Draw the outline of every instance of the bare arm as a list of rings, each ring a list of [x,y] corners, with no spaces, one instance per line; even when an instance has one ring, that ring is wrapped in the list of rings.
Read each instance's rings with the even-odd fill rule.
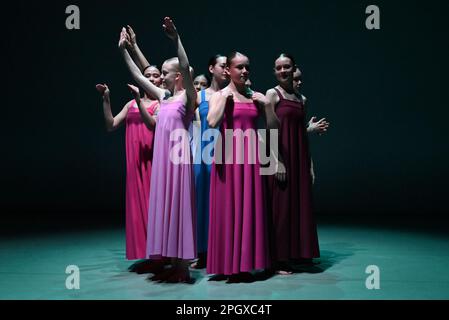
[[[140,49],[137,43],[136,36],[136,35],[133,29],[128,24],[127,29],[126,29],[130,39],[130,43],[129,52],[133,60],[142,72],[147,68],[150,64]]]
[[[269,102],[265,107],[265,111],[267,119],[267,128],[270,130],[277,130],[279,134],[280,126],[280,121],[275,112],[275,107],[279,102],[279,97],[274,89],[269,89],[266,94],[266,96]],[[281,181],[285,181],[287,175],[283,157],[280,151],[274,152],[274,150],[270,150],[270,154],[275,158],[275,161],[279,163],[278,169],[276,174],[276,178]]]
[[[311,172],[312,184],[316,183],[315,182],[315,176],[314,165],[312,157],[310,160],[311,161],[311,165],[310,170],[311,170],[310,174]]]
[[[279,130],[280,128],[280,121],[275,113],[275,107],[278,102],[279,102],[279,98],[275,91],[273,89],[269,89],[266,94],[266,96],[269,102],[270,103],[265,106],[265,112],[267,120],[267,128],[270,129],[275,129]]]
[[[110,94],[109,88],[104,84],[98,84],[96,87],[98,91],[102,94],[103,100],[103,110],[105,121],[107,131],[110,132],[115,130],[122,125],[126,117],[130,102],[128,102],[117,116],[113,117],[111,109]]]
[[[159,100],[163,100],[166,95],[166,90],[159,88],[146,79],[141,72],[137,66],[134,62],[126,49],[125,44],[127,40],[126,37],[127,37],[126,30],[123,29],[121,35],[119,43],[119,48],[122,54],[126,64],[133,78],[137,83],[147,94],[157,98]]]
[[[208,124],[210,128],[215,128],[219,126],[224,116],[224,113],[227,101],[233,99],[232,93],[226,96],[220,92],[215,92],[211,97],[209,101],[209,109],[207,117]]]
[[[171,18],[167,17],[164,19],[164,23],[163,27],[168,37],[173,40],[177,51],[177,55],[179,60],[179,70],[182,76],[183,80],[183,86],[186,91],[187,105],[193,110],[195,109],[196,105],[197,92],[194,87],[193,82],[192,76],[190,72],[190,66],[188,58],[178,33],[174,24]]]
[[[151,130],[155,127],[156,123],[156,120],[154,116],[150,115],[146,108],[142,105],[140,97],[140,93],[138,88],[132,85],[128,84],[128,86],[130,89],[135,99],[136,103],[138,107],[143,121],[146,126],[149,130]]]
[[[267,129],[270,130],[280,130],[280,121],[275,112],[275,107],[279,102],[279,97],[274,89],[269,89],[266,94],[266,96],[269,102],[265,107],[265,112],[267,120]],[[283,162],[283,158],[281,154],[279,152],[279,161]]]

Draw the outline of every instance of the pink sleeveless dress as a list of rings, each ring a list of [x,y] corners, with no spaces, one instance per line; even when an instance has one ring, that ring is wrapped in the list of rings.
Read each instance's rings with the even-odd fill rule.
[[[126,181],[126,256],[128,260],[144,259],[146,255],[148,205],[153,153],[153,142],[154,130],[149,130],[143,122],[135,101],[134,101],[129,108],[126,119],[126,164],[127,168]],[[153,115],[159,102],[155,102],[147,108],[148,112]]]
[[[215,154],[220,146],[224,158],[222,164],[213,163],[211,174],[210,195],[209,240],[207,262],[207,273],[230,275],[269,267],[269,251],[264,183],[264,176],[260,175],[260,165],[258,155],[258,144],[251,143],[245,139],[243,150],[245,155],[243,164],[238,164],[236,159],[240,152],[234,135],[233,140],[233,164],[225,164],[225,129],[256,130],[259,111],[253,103],[246,103],[232,102],[227,104],[223,121],[220,127],[222,139],[222,145],[216,144]],[[255,163],[251,164],[248,157],[250,148],[256,151]]]

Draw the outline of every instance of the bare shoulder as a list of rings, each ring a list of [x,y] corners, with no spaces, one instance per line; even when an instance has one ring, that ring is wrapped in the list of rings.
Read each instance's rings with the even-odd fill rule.
[[[197,93],[196,104],[199,105],[201,104],[201,99],[202,101],[201,96],[201,91],[198,91]]]
[[[128,109],[136,103],[134,99],[129,101],[125,104],[124,109]]]
[[[213,101],[217,101],[222,95],[220,91],[218,91],[214,93],[210,96],[210,100],[211,102]]]
[[[279,97],[275,89],[276,88],[272,88],[267,90],[266,95],[267,99],[275,103],[278,103],[279,101]]]
[[[205,89],[205,97],[206,101],[208,101],[212,98],[211,97],[217,92],[211,89],[212,88],[209,88]]]
[[[307,100],[307,98],[303,95],[301,95],[301,98],[304,105],[306,104]]]
[[[230,92],[230,90],[229,90],[225,88],[225,89],[218,91],[212,94],[212,95],[210,98],[209,103],[212,104],[218,103],[219,104],[223,103],[227,98],[227,97]]]
[[[269,95],[272,95],[276,93],[275,88],[271,88],[267,90],[266,93],[267,97]]]

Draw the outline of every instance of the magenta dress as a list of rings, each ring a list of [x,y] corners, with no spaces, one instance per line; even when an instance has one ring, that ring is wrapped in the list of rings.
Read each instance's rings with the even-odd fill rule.
[[[167,102],[163,101],[161,105],[157,121],[155,136],[153,164],[148,216],[147,256],[154,259],[165,257],[185,259],[196,259],[196,226],[195,193],[192,164],[188,132],[189,125],[192,120],[193,114],[180,101]],[[176,163],[173,159],[182,161]],[[171,138],[175,133],[176,137]]]
[[[148,201],[150,190],[150,183],[153,153],[153,141],[154,131],[147,128],[143,122],[138,108],[134,100],[128,110],[126,121],[126,163],[127,167],[126,182],[126,256],[127,260],[145,259],[146,255],[147,230],[148,208]],[[155,102],[147,108],[148,112],[153,115],[159,102]]]
[[[257,152],[255,164],[250,164],[248,150],[253,147],[258,153],[258,144],[245,139],[243,148],[245,155],[243,164],[237,164],[238,144],[234,135],[233,156],[234,164],[226,164],[224,152],[225,148],[224,130],[228,129],[255,130],[259,113],[257,107],[252,103],[231,102],[227,104],[223,121],[220,128],[223,143],[221,147],[223,155],[223,164],[213,163],[211,173],[209,239],[207,262],[207,273],[230,275],[270,267],[269,254],[264,183],[259,171],[260,167]],[[215,153],[220,147],[219,142],[216,146]]]
[[[291,259],[316,258],[320,256],[316,224],[312,208],[312,183],[310,170],[311,161],[308,138],[306,128],[306,115],[304,103],[285,99],[279,91],[275,88],[280,100],[276,107],[275,112],[281,123],[279,138],[279,151],[283,157],[287,172],[287,182],[281,183],[272,176],[269,177],[269,192],[272,204],[271,211],[273,230],[271,241],[273,258],[275,261],[286,262]]]

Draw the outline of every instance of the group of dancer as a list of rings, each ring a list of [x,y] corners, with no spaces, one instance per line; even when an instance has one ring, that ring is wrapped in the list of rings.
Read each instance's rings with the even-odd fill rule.
[[[177,30],[171,18],[166,17],[162,28],[175,46],[177,57],[166,60],[160,69],[150,64],[137,45],[136,36],[131,27],[122,28],[118,47],[137,86],[128,85],[134,97],[116,116],[112,115],[109,89],[106,84],[97,84],[97,90],[102,94],[104,115],[107,128],[110,132],[126,122],[126,149],[127,165],[126,188],[126,257],[130,260],[142,260],[132,266],[130,271],[155,274],[150,278],[155,281],[192,283],[189,268],[206,268],[207,273],[214,276],[209,280],[226,280],[230,283],[250,281],[253,271],[261,270],[286,275],[292,274],[291,262],[311,263],[320,256],[316,225],[312,210],[312,187],[314,176],[307,133],[325,133],[330,125],[325,119],[306,121],[305,97],[299,93],[301,74],[292,56],[282,53],[275,61],[274,70],[278,85],[264,94],[251,90],[249,58],[244,53],[234,52],[227,56],[217,55],[210,59],[208,66],[209,77],[202,75],[194,79],[191,66]],[[188,133],[195,118],[199,124],[201,133],[213,129],[224,138],[226,130],[256,130],[262,128],[277,130],[279,150],[276,160],[276,172],[270,176],[261,175],[262,165],[258,157],[251,163],[246,156],[243,163],[236,161],[238,137],[233,136],[231,163],[210,162],[202,160],[203,150],[212,150],[211,157],[220,150],[223,155],[229,148],[224,139],[219,143],[213,138],[208,141],[198,141],[192,149],[190,138],[172,139],[172,133],[178,129]],[[190,161],[174,162],[170,154],[177,148],[182,150],[182,157]],[[253,148],[263,148],[257,142],[255,147],[246,139],[243,146],[245,156]],[[202,158],[198,161],[191,161],[195,154]],[[139,88],[145,92],[142,99]]]

